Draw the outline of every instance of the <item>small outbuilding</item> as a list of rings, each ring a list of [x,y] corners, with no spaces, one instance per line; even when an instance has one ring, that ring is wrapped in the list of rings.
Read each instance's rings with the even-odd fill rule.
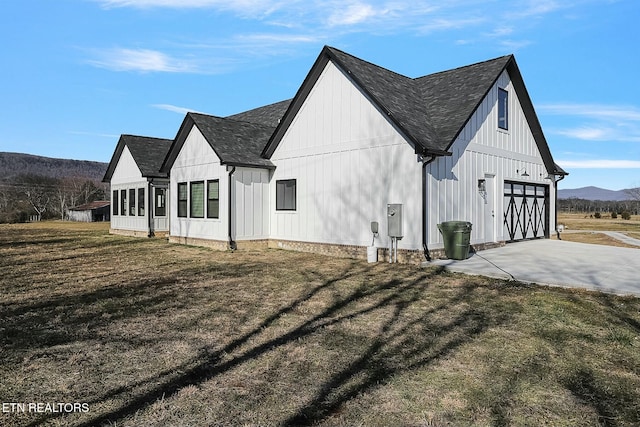
[[[110,201],[95,201],[77,206],[69,209],[67,213],[67,217],[69,221],[86,222],[102,222],[110,220]]]

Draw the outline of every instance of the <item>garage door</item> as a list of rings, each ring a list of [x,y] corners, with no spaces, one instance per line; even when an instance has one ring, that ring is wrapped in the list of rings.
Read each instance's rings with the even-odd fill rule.
[[[548,229],[549,227],[549,206],[548,186],[539,184],[535,184],[511,181],[505,181],[504,186],[504,235],[508,242],[520,241],[521,240],[549,237]]]

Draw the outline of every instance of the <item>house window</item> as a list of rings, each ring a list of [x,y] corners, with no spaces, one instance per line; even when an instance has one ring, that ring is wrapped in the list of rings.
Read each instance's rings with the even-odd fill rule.
[[[288,180],[280,180],[276,181],[276,210],[287,211],[296,211],[296,179],[290,179]]]
[[[124,216],[125,215],[127,215],[127,190],[121,190],[120,195],[121,193],[120,208],[120,214]]]
[[[119,208],[118,199],[118,190],[113,190],[112,194],[112,212],[115,217],[116,215],[117,217]]]
[[[178,183],[178,217],[187,217],[187,183],[185,182],[183,183]]]
[[[219,218],[219,180],[208,180],[207,183],[207,218]]]
[[[196,182],[190,182],[190,218],[204,218],[204,181],[200,181]]]
[[[163,188],[155,188],[155,216],[157,217],[166,216],[166,190]]]
[[[501,129],[508,130],[508,93],[506,90],[499,88],[498,91],[498,127]]]
[[[136,190],[134,189],[130,189],[129,192],[129,198],[130,196],[129,205],[129,215],[134,216],[136,215]]]
[[[138,191],[138,216],[144,216],[145,214],[145,189],[143,188],[139,188]]]

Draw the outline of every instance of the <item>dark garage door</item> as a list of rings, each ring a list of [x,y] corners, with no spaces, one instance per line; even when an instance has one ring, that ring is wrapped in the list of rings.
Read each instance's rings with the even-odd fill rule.
[[[548,186],[540,184],[535,184],[511,181],[505,181],[504,186],[504,235],[508,242],[512,242],[522,240],[549,237],[549,206]]]

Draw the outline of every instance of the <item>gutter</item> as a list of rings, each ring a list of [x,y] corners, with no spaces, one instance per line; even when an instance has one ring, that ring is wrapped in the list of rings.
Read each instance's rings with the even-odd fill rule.
[[[229,172],[228,177],[228,242],[230,250],[236,250],[237,248],[236,242],[233,240],[232,231],[232,211],[233,213],[232,204],[232,177],[236,169],[236,166],[232,166]]]

